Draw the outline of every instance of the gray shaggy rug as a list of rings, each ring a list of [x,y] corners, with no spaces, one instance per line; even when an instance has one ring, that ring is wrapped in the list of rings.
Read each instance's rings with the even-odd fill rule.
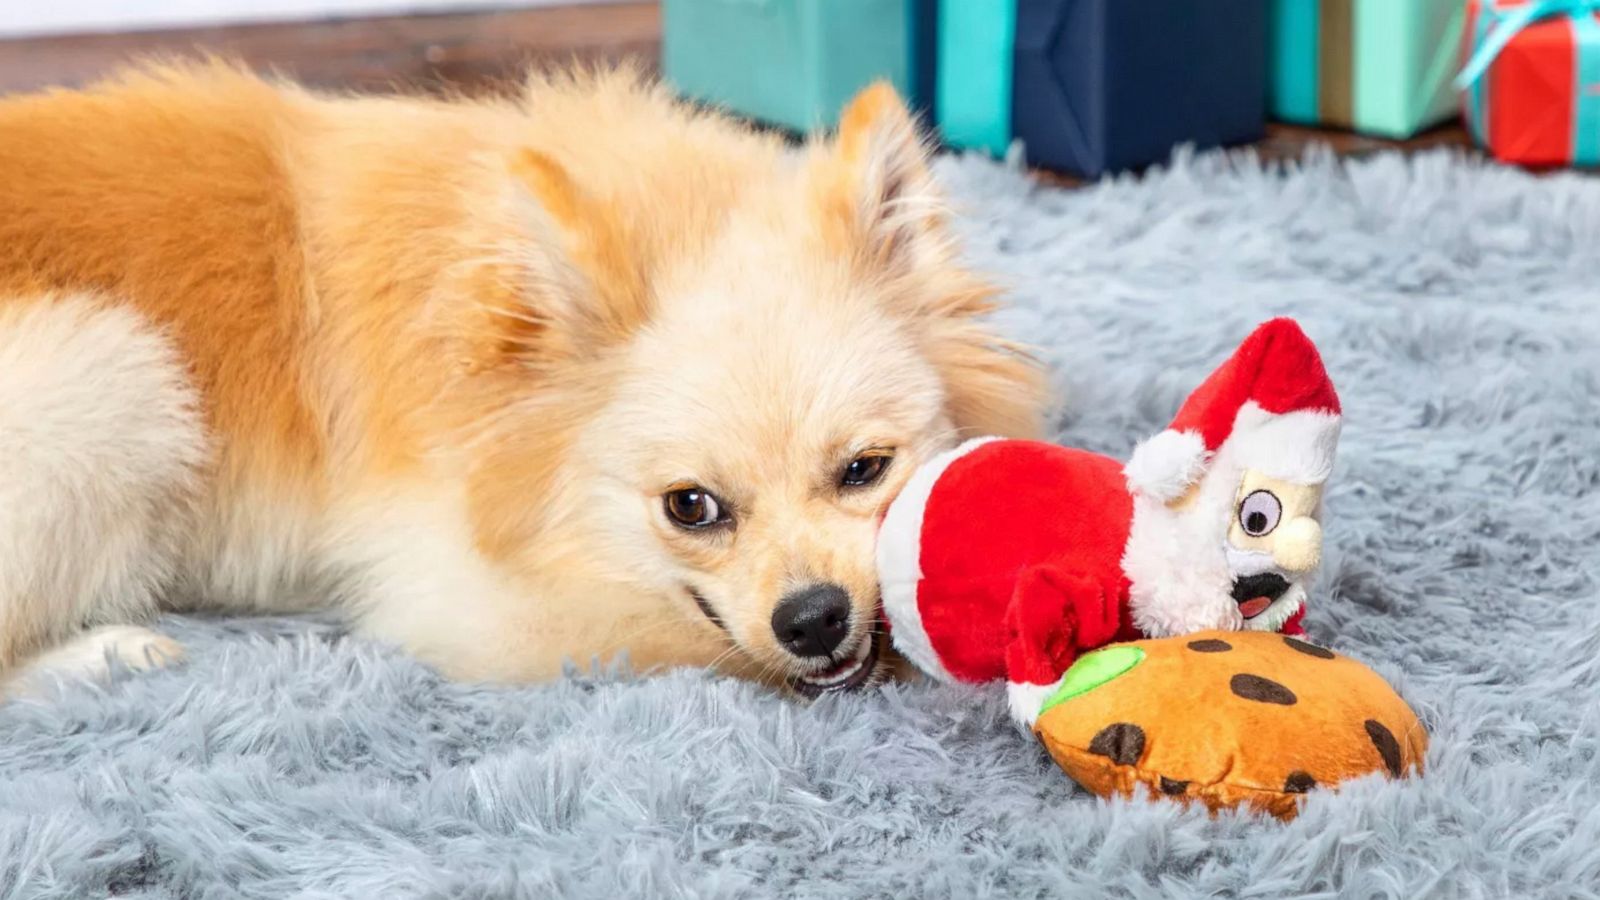
[[[1075,787],[1006,722],[999,693],[913,685],[801,707],[744,684],[683,672],[647,681],[606,674],[514,690],[451,685],[411,661],[313,622],[166,620],[194,655],[187,668],[0,707],[0,897],[857,897],[1211,896],[1556,897],[1600,895],[1600,290],[1600,182],[1563,174],[1543,179],[1441,153],[1343,162],[1319,154],[1283,171],[1240,156],[1179,157],[1167,170],[1071,192],[1037,187],[1013,170],[974,158],[940,163],[965,212],[971,256],[1015,288],[1006,327],[1042,345],[1071,401],[1061,439],[1120,455],[1166,421],[1183,395],[1262,318],[1291,313],[1319,343],[1344,398],[1347,425],[1330,500],[1330,557],[1308,622],[1312,635],[1373,664],[1396,684],[1434,731],[1426,778],[1400,783],[1372,780],[1313,796],[1293,824],[1146,802],[1102,802]]]

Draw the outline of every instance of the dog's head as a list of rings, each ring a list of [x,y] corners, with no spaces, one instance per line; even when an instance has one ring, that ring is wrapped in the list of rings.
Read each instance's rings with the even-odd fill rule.
[[[562,341],[575,367],[546,369],[588,399],[548,409],[571,424],[551,477],[554,512],[531,540],[563,543],[596,567],[667,599],[701,631],[721,635],[730,669],[756,673],[810,695],[868,684],[885,669],[873,544],[882,513],[917,464],[973,433],[1029,434],[1037,429],[1042,390],[1034,365],[981,324],[993,291],[957,264],[920,136],[895,92],[878,85],[848,105],[836,138],[790,152],[716,121],[717,141],[760,143],[759,166],[743,155],[721,173],[703,159],[685,163],[679,178],[702,181],[697,194],[620,212],[616,200],[591,205],[592,214],[627,218],[599,229],[572,199],[580,189],[548,158],[526,160],[536,196],[579,251],[549,271],[577,318],[541,317],[539,341]]]

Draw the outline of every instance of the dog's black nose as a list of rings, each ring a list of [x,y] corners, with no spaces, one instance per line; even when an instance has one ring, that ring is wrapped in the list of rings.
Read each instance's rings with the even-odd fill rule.
[[[782,599],[773,614],[771,624],[778,642],[790,652],[801,657],[825,657],[831,655],[847,635],[850,626],[851,608],[848,593],[836,584],[818,584],[797,590]]]

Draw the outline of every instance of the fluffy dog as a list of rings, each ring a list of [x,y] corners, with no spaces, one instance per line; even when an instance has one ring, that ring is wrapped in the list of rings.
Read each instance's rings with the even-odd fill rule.
[[[956,261],[918,131],[892,88],[870,87],[847,107],[836,138],[797,149],[727,119],[686,108],[628,71],[533,78],[516,97],[481,101],[327,96],[211,63],[137,68],[81,92],[57,91],[0,100],[0,668],[13,682],[43,673],[102,670],[113,656],[137,668],[181,657],[180,646],[138,625],[160,608],[288,612],[333,605],[369,637],[398,644],[454,678],[525,681],[626,651],[635,667],[711,666],[815,694],[868,684],[883,673],[872,549],[879,515],[917,463],[971,433],[1034,434],[1041,406],[1041,380],[1025,355],[982,324],[994,291]]]

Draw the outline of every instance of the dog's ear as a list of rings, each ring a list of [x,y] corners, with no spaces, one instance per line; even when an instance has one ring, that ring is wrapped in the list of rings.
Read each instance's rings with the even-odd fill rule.
[[[1039,438],[1045,430],[1044,416],[1049,410],[1049,388],[1042,368],[1027,346],[999,336],[981,317],[990,309],[990,288],[974,285],[971,290],[945,296],[946,313],[921,316],[916,334],[944,383],[949,417],[962,438],[990,435],[1018,438]]]
[[[884,273],[897,276],[946,253],[944,204],[928,169],[928,149],[908,109],[892,85],[880,81],[861,91],[843,110],[835,143],[823,152],[812,178],[826,235],[858,259]]]
[[[929,150],[904,103],[890,85],[880,82],[859,93],[842,112],[837,140],[814,159],[812,186],[829,249],[863,262],[869,275],[889,282],[886,293],[944,379],[950,418],[963,436],[992,434],[1032,438],[1041,432],[1046,389],[1040,368],[1024,347],[997,336],[983,320],[991,310],[994,288],[957,264],[948,226],[948,210],[929,169]]]
[[[500,322],[500,353],[532,367],[555,360],[591,355],[599,349],[621,343],[639,328],[647,317],[646,287],[607,208],[587,194],[558,162],[545,154],[527,148],[512,156],[508,166],[519,191],[514,203],[519,237],[507,260],[513,273],[511,294],[497,311]]]

